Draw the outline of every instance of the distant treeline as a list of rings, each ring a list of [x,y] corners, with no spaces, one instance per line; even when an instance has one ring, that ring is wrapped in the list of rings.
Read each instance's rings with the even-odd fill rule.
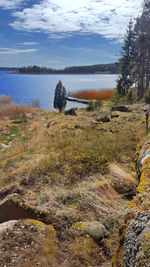
[[[24,67],[18,69],[19,73],[24,73],[24,74],[28,73],[35,74],[92,74],[101,73],[112,74],[116,74],[120,73],[120,64],[118,63],[112,63],[110,64],[101,64],[86,66],[77,66],[67,67],[63,69],[54,69],[45,67],[35,66],[36,65],[32,66]]]
[[[18,68],[12,67],[0,67],[0,71],[11,71],[14,70],[12,71],[18,70]]]

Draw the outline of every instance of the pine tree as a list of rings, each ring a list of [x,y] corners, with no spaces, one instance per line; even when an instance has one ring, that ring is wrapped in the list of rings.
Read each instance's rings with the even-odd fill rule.
[[[54,100],[54,108],[59,110],[60,112],[65,109],[67,101],[66,100],[66,90],[61,81],[59,81],[56,86]]]
[[[143,6],[143,11],[141,16],[136,19],[136,23],[134,29],[136,38],[135,43],[135,57],[134,55],[135,61],[135,68],[134,66],[135,72],[135,79],[137,86],[137,94],[139,99],[141,99],[147,92],[149,88],[150,82],[150,2],[149,0],[145,0]]]
[[[132,78],[133,72],[133,52],[134,36],[133,27],[133,23],[130,19],[130,21],[127,28],[126,34],[124,38],[124,44],[122,48],[122,56],[120,60],[121,66],[121,74],[118,80],[117,81],[117,90],[119,94],[123,96],[126,95],[129,89],[133,83],[133,76]]]

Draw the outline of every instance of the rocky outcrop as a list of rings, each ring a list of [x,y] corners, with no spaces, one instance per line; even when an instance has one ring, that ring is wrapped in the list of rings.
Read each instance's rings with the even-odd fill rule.
[[[146,141],[141,150],[137,154],[138,159],[137,162],[137,170],[139,178],[139,182],[137,190],[137,194],[130,203],[125,221],[125,224],[123,228],[123,233],[120,234],[120,243],[119,248],[117,252],[116,258],[113,262],[113,266],[129,267],[132,266],[136,267],[140,266],[141,267],[150,266],[150,142]]]

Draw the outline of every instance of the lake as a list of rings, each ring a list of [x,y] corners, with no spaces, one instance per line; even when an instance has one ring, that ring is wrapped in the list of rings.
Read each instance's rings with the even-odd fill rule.
[[[31,105],[33,99],[38,98],[40,102],[41,106],[40,107],[44,109],[53,109],[53,105],[54,93],[57,82],[61,80],[67,91],[72,92],[91,89],[95,90],[102,89],[114,89],[118,75],[101,74],[89,75],[33,75],[13,74],[9,74],[3,71],[0,71],[0,95],[6,95],[11,97],[15,103],[20,104],[27,105]],[[67,102],[67,108],[74,107],[82,107],[86,105],[84,105],[73,102]]]

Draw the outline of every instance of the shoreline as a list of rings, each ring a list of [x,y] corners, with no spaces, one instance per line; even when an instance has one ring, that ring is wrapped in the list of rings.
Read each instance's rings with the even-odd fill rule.
[[[13,72],[9,72],[6,74],[12,74],[27,75],[121,75],[118,73],[114,74],[116,73],[25,73]]]

